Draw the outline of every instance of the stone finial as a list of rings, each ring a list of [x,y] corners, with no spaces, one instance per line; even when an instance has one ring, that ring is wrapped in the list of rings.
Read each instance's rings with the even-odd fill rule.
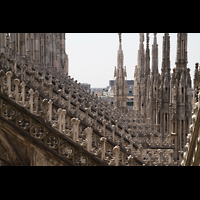
[[[65,132],[65,118],[67,111],[64,109],[62,109],[62,120],[61,118],[62,122],[62,132],[66,133]]]
[[[87,149],[89,152],[92,148],[92,135],[93,131],[92,128],[88,127],[85,129],[87,140]]]
[[[44,120],[46,123],[47,119],[47,111],[48,105],[48,101],[46,98],[42,100],[42,111],[40,111],[42,116],[44,117]]]
[[[15,79],[13,82],[15,86],[19,86],[20,82],[20,80],[19,79]]]
[[[30,99],[29,97],[30,112],[33,113],[33,98],[34,92],[32,88],[29,90]]]
[[[19,99],[19,91],[18,86],[19,88],[20,80],[19,79],[15,79],[13,82],[15,86],[15,102],[18,103]]]
[[[77,120],[76,118],[72,118],[71,121],[72,125],[75,125]]]
[[[101,137],[103,138],[100,138],[101,146],[101,160],[104,160],[105,158],[105,153],[106,149],[105,148],[105,144],[107,140],[105,137]]]
[[[8,95],[11,95],[11,79],[13,75],[14,74],[10,71],[9,71],[6,73],[7,79],[8,93]]]
[[[51,122],[52,120],[52,107],[53,101],[50,99],[48,103],[48,121]]]
[[[3,81],[5,74],[6,73],[2,70],[0,70],[0,83],[1,93],[3,93],[3,82],[5,81]]]
[[[113,153],[115,158],[115,166],[119,166],[119,157],[120,147],[119,146],[115,146],[113,149]]]
[[[146,46],[148,50],[149,48],[149,33],[146,33],[146,38],[147,42],[146,40]]]
[[[20,82],[21,90],[22,103],[24,106],[25,102],[25,88],[26,84],[23,80],[21,84]]]
[[[143,43],[144,41],[144,33],[140,33],[140,43]]]
[[[73,126],[73,131],[72,129],[73,135],[73,141],[76,142],[78,141],[79,133],[79,128],[80,120],[77,118],[73,118],[72,117],[71,122]]]
[[[134,159],[132,155],[130,155],[129,154],[128,159],[129,166],[133,166],[133,163]]]
[[[5,75],[5,74],[4,70],[0,70],[0,77],[6,76]]]
[[[119,41],[121,45],[122,40],[121,35],[122,37],[122,33],[118,33],[119,37]]]
[[[38,109],[39,105],[38,104],[39,93],[36,89],[35,93],[34,97],[35,95],[35,101],[34,99],[35,105],[35,113],[37,114],[38,113]]]
[[[157,44],[157,33],[154,33],[154,44]]]

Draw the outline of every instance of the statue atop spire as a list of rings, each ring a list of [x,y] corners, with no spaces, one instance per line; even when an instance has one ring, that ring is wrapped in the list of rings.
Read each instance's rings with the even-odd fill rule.
[[[154,43],[156,46],[157,42],[157,33],[154,33]]]
[[[149,47],[149,33],[146,33],[146,50],[145,59],[145,63],[144,67],[145,69],[144,73],[146,76],[150,75],[150,55],[149,50],[150,52]],[[146,78],[145,83],[147,80]]]
[[[147,40],[146,44],[146,48],[149,49],[149,33],[146,33],[146,40]]]
[[[121,37],[122,33],[118,33],[119,37],[119,39],[120,45],[122,40]]]
[[[144,33],[140,33],[140,43],[143,43],[144,41]]]
[[[154,33],[154,41],[152,47],[152,74],[158,74],[158,50],[157,37],[157,33]]]
[[[117,66],[119,69],[119,67],[123,68],[123,59],[124,59],[122,47],[122,38],[121,37],[122,33],[118,33],[119,37],[119,43],[120,41],[119,45],[118,56],[117,64],[118,62]]]
[[[145,58],[144,45],[144,33],[139,33],[140,43],[139,43],[138,58],[138,63],[137,68],[138,66],[140,76],[143,77],[144,75],[144,62]]]
[[[188,63],[187,56],[187,33],[177,33],[177,50],[176,63],[180,62],[188,64],[186,63]]]
[[[170,65],[170,38],[169,33],[165,33],[163,37],[163,48],[162,52],[163,50],[162,66],[162,70],[165,75],[165,72],[169,73],[168,74],[169,80],[170,78],[170,70],[171,72]]]

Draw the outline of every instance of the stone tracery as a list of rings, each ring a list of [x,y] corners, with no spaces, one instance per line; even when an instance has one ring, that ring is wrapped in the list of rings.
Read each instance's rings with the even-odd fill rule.
[[[48,150],[68,165],[174,165],[178,165],[180,160],[174,162],[172,153],[174,146],[169,137],[169,134],[160,134],[158,120],[152,119],[156,124],[151,124],[151,113],[145,114],[147,108],[151,103],[150,96],[155,95],[152,101],[158,106],[152,106],[154,115],[158,118],[158,113],[163,105],[155,99],[162,95],[161,90],[158,85],[161,76],[156,72],[157,59],[157,48],[156,39],[154,39],[154,72],[151,77],[149,76],[150,70],[148,64],[144,70],[141,66],[145,63],[144,59],[149,62],[149,57],[145,55],[142,43],[144,42],[144,34],[141,34],[140,55],[138,55],[138,66],[135,73],[136,83],[138,83],[134,89],[135,100],[140,105],[145,105],[142,111],[140,106],[135,105],[133,114],[124,113],[119,109],[115,108],[92,94],[86,92],[80,84],[68,75],[67,56],[61,47],[53,42],[56,40],[64,41],[64,35],[60,33],[55,36],[54,34],[24,34],[16,33],[16,35],[10,34],[10,48],[6,48],[0,43],[1,52],[0,59],[0,84],[1,93],[0,97],[1,107],[1,116],[17,127],[37,140]],[[151,85],[159,89],[146,91],[141,103],[140,96],[136,93],[146,86],[139,84],[141,80],[137,76],[144,72],[146,80],[143,84],[147,83],[148,78]],[[45,47],[43,42],[45,39],[50,47],[50,51]],[[55,48],[60,49],[60,54],[55,54]],[[29,44],[35,42],[34,48]],[[17,42],[22,41],[16,45],[16,37],[18,37]],[[27,47],[28,53],[24,51]],[[120,74],[125,76],[125,72]],[[3,34],[2,38],[6,38]],[[123,55],[118,57],[121,59]]]

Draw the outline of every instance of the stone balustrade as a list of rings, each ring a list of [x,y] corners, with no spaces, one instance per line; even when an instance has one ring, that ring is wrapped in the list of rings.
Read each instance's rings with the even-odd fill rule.
[[[133,163],[132,159],[127,158],[131,155],[135,159],[133,151],[137,150],[139,144],[147,143],[149,147],[154,146],[162,147],[163,144],[160,136],[156,137],[156,133],[150,135],[150,141],[149,136],[145,131],[151,131],[145,125],[134,122],[132,115],[122,115],[121,110],[115,110],[113,106],[91,94],[83,90],[79,83],[69,76],[60,74],[57,76],[54,74],[49,74],[47,70],[38,71],[42,68],[36,65],[33,67],[32,63],[18,65],[16,59],[8,59],[6,54],[0,54],[0,84],[1,82],[0,89],[1,93],[5,93],[18,104],[29,110],[33,114],[43,118],[45,122],[49,123],[61,133],[73,138],[74,142],[80,142],[89,151],[94,151],[97,156],[99,156],[101,151],[101,159],[107,160],[111,163],[115,161],[115,165],[119,165],[120,162],[123,165],[129,165],[128,160],[132,163],[136,164],[141,164],[137,158]],[[77,124],[74,124],[74,120],[70,121],[74,117],[81,122],[80,125],[86,134],[79,134],[79,128]],[[111,149],[115,148],[114,153],[107,153],[107,157],[105,149],[107,143],[107,145]],[[104,145],[94,145],[93,144],[101,143],[100,138],[106,138],[106,144]],[[145,139],[141,142],[139,138],[134,136],[138,133],[142,133],[143,130],[144,134],[140,137]],[[119,154],[115,147],[119,145]],[[99,137],[99,141],[93,141]],[[91,129],[87,129],[87,127],[91,127]],[[158,138],[158,142],[154,142]]]

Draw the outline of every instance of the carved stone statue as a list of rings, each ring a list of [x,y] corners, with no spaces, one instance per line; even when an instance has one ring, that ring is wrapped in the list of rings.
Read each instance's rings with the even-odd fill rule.
[[[122,33],[118,33],[119,37],[119,41],[121,44],[122,39],[121,38]]]

